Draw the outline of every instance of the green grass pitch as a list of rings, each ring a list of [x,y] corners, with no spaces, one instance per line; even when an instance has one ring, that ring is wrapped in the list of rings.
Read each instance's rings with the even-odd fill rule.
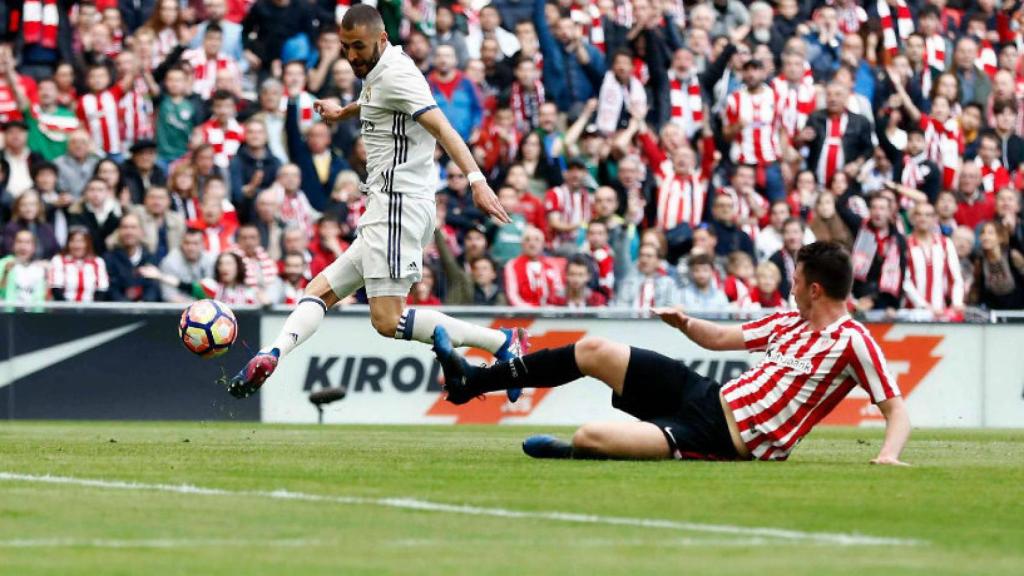
[[[872,574],[1024,574],[1024,431],[916,431],[904,456],[915,466],[903,469],[868,466],[883,437],[881,429],[817,430],[786,463],[534,461],[520,453],[521,439],[538,430],[520,427],[327,427],[183,423],[4,423],[0,425],[0,575],[124,575],[397,574],[780,574],[791,575]],[[822,533],[854,535],[849,545]],[[62,483],[39,481],[46,475],[75,479]],[[472,506],[473,515],[444,505]],[[217,491],[183,490],[183,484]],[[588,515],[564,518],[554,512]],[[892,539],[880,544],[865,537]]]

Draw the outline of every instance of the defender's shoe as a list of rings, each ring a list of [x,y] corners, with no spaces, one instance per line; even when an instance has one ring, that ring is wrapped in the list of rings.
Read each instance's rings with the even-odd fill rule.
[[[438,325],[433,332],[433,343],[432,348],[442,368],[445,380],[444,388],[447,393],[447,400],[452,403],[458,405],[464,404],[479,394],[469,391],[469,381],[473,374],[479,369],[471,366],[466,359],[456,352],[451,343],[450,337],[444,327]]]
[[[523,443],[522,448],[525,454],[534,458],[545,459],[567,459],[572,458],[573,449],[570,443],[559,439],[549,435],[535,435],[527,438]]]
[[[232,396],[239,399],[246,398],[256,392],[273,373],[277,366],[280,353],[276,347],[267,352],[260,352],[250,360],[242,370],[229,380],[223,382]]]
[[[510,362],[515,358],[520,357],[529,350],[529,336],[527,331],[522,328],[508,329],[504,328],[500,330],[506,335],[506,341],[504,345],[495,352],[494,356],[498,362]],[[513,403],[517,401],[522,393],[522,388],[511,388],[506,391],[509,401]]]

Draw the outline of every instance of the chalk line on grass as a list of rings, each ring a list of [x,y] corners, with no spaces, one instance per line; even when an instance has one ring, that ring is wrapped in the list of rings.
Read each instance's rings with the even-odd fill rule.
[[[27,538],[0,540],[0,548],[109,548],[120,549],[143,548],[168,549],[204,547],[244,547],[259,546],[282,547],[305,547],[323,544],[323,541],[312,539],[218,539],[172,538],[123,539],[56,537],[54,538]]]
[[[489,517],[563,522],[568,523],[609,525],[657,529],[807,543],[846,546],[913,546],[927,543],[917,539],[883,537],[852,533],[818,532],[766,527],[751,527],[723,524],[699,523],[665,519],[612,516],[556,511],[535,511],[441,503],[411,498],[376,498],[314,494],[284,490],[231,490],[182,484],[142,483],[118,480],[106,480],[48,475],[38,475],[9,472],[0,472],[0,481],[69,485],[105,489],[140,491],[152,491],[190,495],[255,497],[279,500],[292,500],[382,507],[418,511]]]

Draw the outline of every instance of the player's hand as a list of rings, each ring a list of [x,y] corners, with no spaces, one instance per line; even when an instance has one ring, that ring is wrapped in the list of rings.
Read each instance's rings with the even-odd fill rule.
[[[685,329],[690,319],[681,308],[667,307],[653,308],[650,310],[659,317],[665,323],[681,331]]]
[[[313,103],[313,109],[324,121],[331,122],[337,121],[342,119],[344,112],[344,108],[339,104],[330,100],[318,100]]]
[[[900,460],[896,457],[888,456],[879,456],[869,462],[872,464],[877,465],[887,465],[909,467],[909,464]]]
[[[486,181],[478,181],[472,187],[474,204],[491,217],[504,224],[511,223],[511,219],[489,185]]]

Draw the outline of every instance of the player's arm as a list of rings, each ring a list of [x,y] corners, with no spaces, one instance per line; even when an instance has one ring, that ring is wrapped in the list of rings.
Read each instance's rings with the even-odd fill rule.
[[[313,105],[314,110],[326,122],[332,122],[343,121],[355,116],[358,116],[360,112],[360,104],[356,100],[343,107],[338,103],[332,100],[316,100]]]
[[[499,202],[496,196],[479,169],[471,151],[440,110],[434,107],[416,115],[415,120],[429,132],[441,145],[450,157],[469,179],[473,192],[473,197],[475,205],[489,215],[502,223],[510,223],[511,219]]]
[[[900,460],[900,455],[910,435],[910,422],[903,398],[898,395],[876,404],[886,419],[885,441],[877,457],[870,462],[874,464],[881,464],[907,466],[908,464]]]
[[[659,316],[665,323],[679,330],[691,340],[705,349],[717,351],[742,350],[747,350],[741,325],[728,326],[690,317],[679,308],[655,308],[651,311]]]

